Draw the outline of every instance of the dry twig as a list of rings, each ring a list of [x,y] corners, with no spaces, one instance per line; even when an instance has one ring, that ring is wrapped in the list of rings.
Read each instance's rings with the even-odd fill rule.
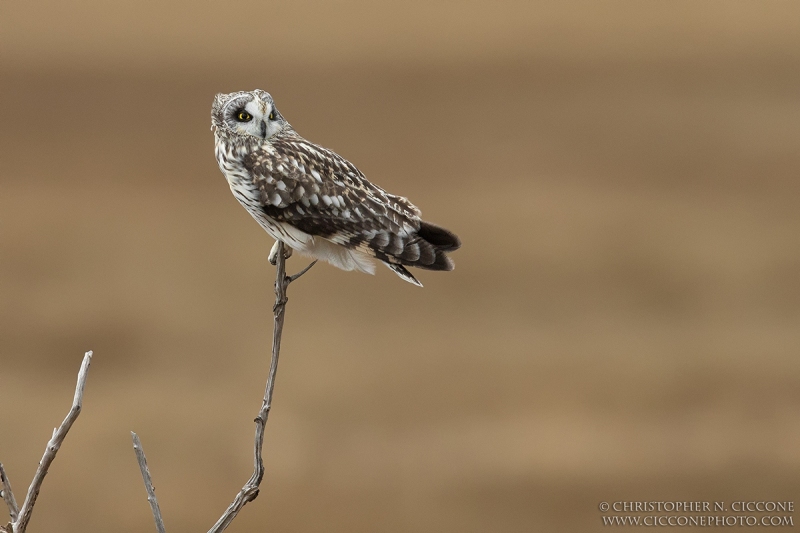
[[[271,363],[261,408],[255,420],[256,426],[254,448],[254,472],[220,518],[207,533],[220,533],[227,528],[246,504],[258,496],[260,484],[264,475],[264,468],[262,453],[265,426],[270,412],[281,342],[288,286],[308,271],[317,261],[313,262],[297,274],[290,276],[286,275],[285,266],[286,256],[284,243],[277,241],[275,290],[276,300],[273,308],[274,316],[274,326]],[[134,444],[154,517],[159,533],[163,533],[163,523],[147,469],[145,456],[137,437],[134,433]]]
[[[19,509],[17,503],[10,485],[10,483],[2,463],[0,463],[0,481],[2,484],[2,496],[8,508],[10,518],[12,523],[18,519]]]
[[[139,437],[135,432],[131,432],[135,452],[148,496],[148,502],[150,503],[151,511],[153,515],[158,533],[165,533],[165,528],[159,505],[155,493],[155,489],[152,483],[151,475],[147,466],[146,458]]]
[[[53,430],[53,434],[48,444],[34,476],[22,506],[14,516],[16,503],[5,473],[2,471],[3,497],[10,510],[11,521],[5,529],[9,533],[25,533],[29,521],[45,476],[68,432],[81,412],[84,389],[93,352],[89,351],[85,355],[78,376],[75,392],[71,409],[60,426]]]

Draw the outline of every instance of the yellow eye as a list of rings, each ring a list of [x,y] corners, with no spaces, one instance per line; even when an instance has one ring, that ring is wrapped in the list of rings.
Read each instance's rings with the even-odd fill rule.
[[[274,113],[270,113],[269,115],[269,119],[271,120],[275,120]]]
[[[242,122],[248,122],[253,119],[252,115],[247,112],[243,110],[237,113],[236,117],[237,121]]]

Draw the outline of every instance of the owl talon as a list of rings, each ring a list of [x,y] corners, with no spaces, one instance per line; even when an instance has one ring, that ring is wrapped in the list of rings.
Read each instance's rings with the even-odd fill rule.
[[[269,263],[274,266],[277,264],[277,258],[279,243],[281,241],[276,241],[271,250],[269,254],[268,259]],[[284,258],[288,259],[292,256],[293,249],[287,246],[284,246]]]
[[[268,256],[268,260],[271,265],[275,266],[277,262],[277,252],[278,242],[277,240],[271,249],[270,252]]]
[[[278,249],[280,241],[276,241],[274,245],[272,247],[269,254],[268,259],[269,263],[274,266],[277,264],[277,259]]]

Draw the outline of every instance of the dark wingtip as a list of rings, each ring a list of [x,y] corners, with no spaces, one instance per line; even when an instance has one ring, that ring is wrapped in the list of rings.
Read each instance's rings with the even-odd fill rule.
[[[457,235],[450,231],[444,228],[431,223],[422,221],[418,233],[418,235],[436,247],[443,251],[454,251],[461,247],[461,241]]]

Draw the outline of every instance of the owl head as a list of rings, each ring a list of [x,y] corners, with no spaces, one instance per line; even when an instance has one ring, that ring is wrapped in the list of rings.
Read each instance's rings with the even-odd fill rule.
[[[212,130],[223,135],[233,135],[239,137],[250,137],[262,140],[266,140],[280,132],[289,125],[275,107],[273,99],[269,93],[259,89],[247,92],[244,91],[226,94],[217,94],[212,105]]]

